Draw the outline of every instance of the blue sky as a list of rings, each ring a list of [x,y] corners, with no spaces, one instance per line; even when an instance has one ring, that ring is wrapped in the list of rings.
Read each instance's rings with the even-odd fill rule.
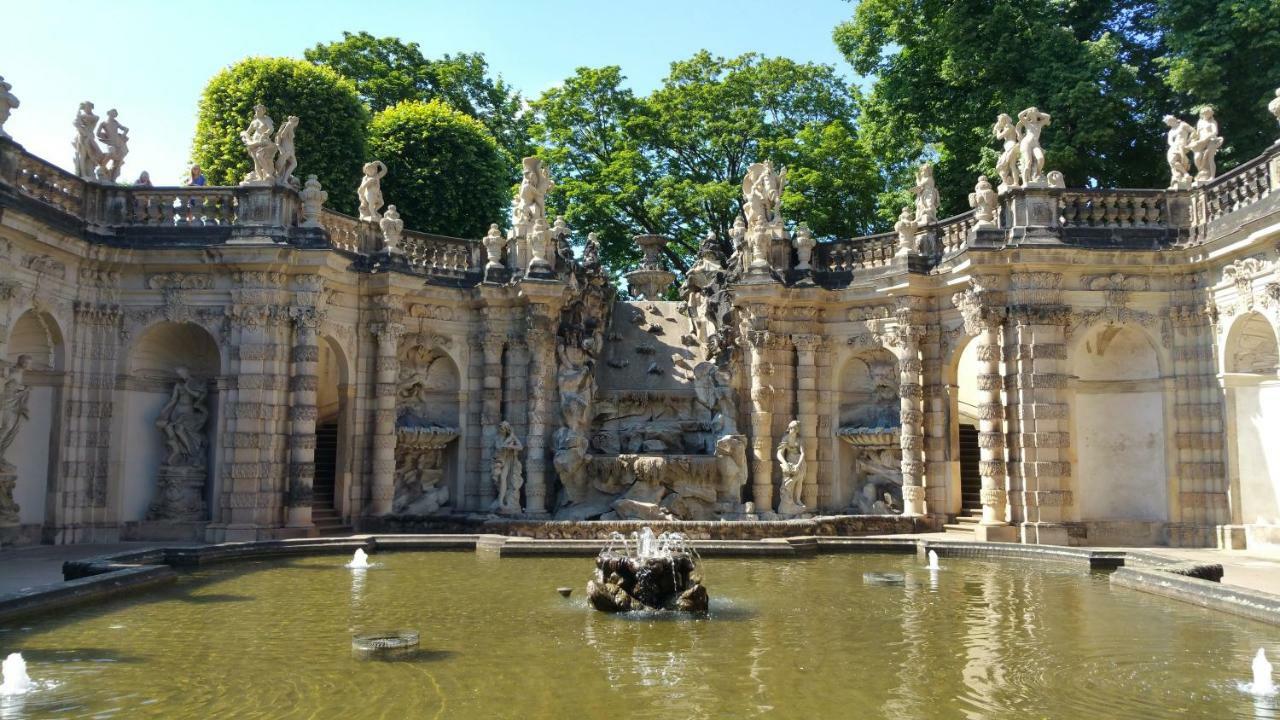
[[[192,2],[58,2],[14,2],[3,11],[6,28],[0,47],[0,70],[21,102],[5,129],[30,151],[66,168],[71,166],[72,119],[81,100],[93,100],[99,115],[114,106],[130,132],[130,152],[121,179],[131,181],[144,169],[158,185],[180,181],[188,158],[199,94],[208,78],[223,67],[249,55],[297,56],[316,43],[339,39],[343,30],[395,36],[419,43],[429,58],[448,52],[479,51],[485,54],[492,70],[528,96],[535,97],[582,66],[620,65],[636,92],[648,92],[660,82],[672,60],[683,59],[704,48],[727,57],[751,51],[834,65],[850,81],[854,76],[830,40],[833,26],[852,15],[853,4],[839,0],[715,0],[612,2],[606,0],[510,1],[341,2],[278,0]]]

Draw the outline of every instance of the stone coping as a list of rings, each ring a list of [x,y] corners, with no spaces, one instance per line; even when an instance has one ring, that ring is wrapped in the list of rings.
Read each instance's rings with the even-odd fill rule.
[[[551,539],[485,534],[409,535],[367,535],[332,538],[312,538],[243,542],[137,550],[65,562],[63,568],[65,581],[0,595],[0,622],[57,611],[72,606],[113,598],[178,579],[177,570],[255,558],[327,554],[349,554],[360,548],[370,553],[404,551],[468,551],[506,557],[593,557],[610,541],[601,539]],[[844,553],[888,553],[926,555],[932,549],[942,558],[1015,559],[1073,564],[1091,571],[1111,571],[1112,585],[1156,594],[1280,626],[1280,596],[1201,579],[1221,576],[1221,565],[1194,565],[1149,551],[1100,549],[947,540],[924,537],[856,537],[799,535],[790,537],[749,540],[693,540],[694,547],[702,557],[739,557],[782,558]]]

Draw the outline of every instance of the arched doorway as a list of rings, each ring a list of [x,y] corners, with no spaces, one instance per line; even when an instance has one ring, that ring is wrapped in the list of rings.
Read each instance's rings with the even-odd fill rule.
[[[114,508],[123,539],[204,539],[204,528],[212,516],[217,490],[219,453],[211,439],[217,436],[221,356],[217,343],[207,330],[193,323],[161,322],[144,330],[126,356],[124,377],[118,385],[113,436],[122,440],[115,444],[115,478],[108,491],[108,505]]]
[[[36,310],[28,310],[13,324],[6,346],[3,380],[15,383],[13,391],[25,392],[26,419],[21,420],[0,464],[6,463],[14,487],[1,490],[6,496],[12,493],[12,503],[17,506],[16,516],[6,497],[1,503],[7,506],[0,519],[0,544],[41,542],[44,528],[55,527],[56,469],[58,464],[57,411],[61,404],[64,364],[63,335],[52,315]]]
[[[1232,325],[1224,343],[1222,380],[1226,393],[1226,413],[1228,440],[1230,491],[1232,523],[1258,526],[1259,530],[1250,534],[1255,542],[1280,542],[1280,527],[1272,533],[1264,529],[1280,523],[1280,446],[1275,442],[1280,435],[1280,381],[1277,377],[1280,354],[1274,327],[1259,313],[1248,313],[1237,319]]]
[[[317,412],[312,505],[312,521],[320,535],[339,534],[349,529],[350,502],[348,491],[351,486],[350,459],[350,440],[355,430],[350,424],[350,408],[352,400],[347,356],[333,338],[323,336],[319,343],[316,402]]]
[[[976,522],[982,515],[980,466],[979,459],[979,399],[977,377],[982,372],[977,353],[978,343],[966,336],[962,338],[963,345],[956,349],[948,369],[947,382],[950,402],[949,413],[951,492],[951,511],[956,511],[959,517]]]
[[[1164,388],[1157,349],[1145,331],[1132,325],[1107,324],[1090,328],[1072,345],[1069,360],[1073,376],[1071,409],[1074,456],[1072,479],[1075,518],[1088,524],[1089,544],[1152,544],[1162,541],[1163,526],[1170,516],[1170,504]]]

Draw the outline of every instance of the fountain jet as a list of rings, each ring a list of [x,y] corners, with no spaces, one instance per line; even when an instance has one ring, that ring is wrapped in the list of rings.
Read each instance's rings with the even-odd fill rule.
[[[588,582],[587,591],[590,603],[595,609],[606,612],[623,612],[635,609],[674,609],[702,614],[708,610],[709,598],[701,582],[700,560],[686,538],[678,533],[665,532],[657,536],[646,526],[639,534],[633,534],[634,554],[624,536],[615,532],[606,546],[597,557],[595,577]]]
[[[355,570],[364,569],[368,569],[370,566],[367,554],[363,549],[357,549],[354,553],[352,559],[345,567]]]
[[[1277,687],[1272,678],[1272,665],[1266,658],[1265,649],[1260,648],[1254,658],[1252,664],[1253,681],[1245,687],[1248,691],[1257,696],[1268,696],[1277,694]]]
[[[939,557],[935,550],[928,550],[928,562],[927,569],[931,571],[937,571],[941,569],[939,563]]]
[[[20,653],[10,653],[0,666],[0,696],[22,695],[30,691],[35,686],[26,671],[26,663]]]

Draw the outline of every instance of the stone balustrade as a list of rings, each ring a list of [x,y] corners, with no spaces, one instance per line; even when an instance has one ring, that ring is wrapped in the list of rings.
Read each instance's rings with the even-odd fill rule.
[[[331,246],[342,251],[355,254],[369,254],[381,244],[380,233],[373,223],[363,223],[357,219],[325,208],[321,214],[320,224],[329,236]]]
[[[1212,222],[1225,215],[1253,205],[1272,193],[1277,181],[1276,175],[1280,172],[1280,145],[1273,145],[1269,151],[1225,173],[1206,185],[1193,191],[1190,200],[1190,242],[1194,244],[1203,242],[1210,236],[1209,227]]]
[[[941,256],[947,257],[966,250],[968,238],[977,225],[976,212],[970,211],[939,221],[936,226],[937,234],[939,240]]]
[[[234,187],[157,187],[153,188],[121,187],[104,189],[104,202],[102,208],[102,224],[121,226],[165,227],[182,226],[232,226],[238,224],[238,205]]]
[[[462,275],[475,267],[475,250],[479,247],[478,242],[411,231],[404,231],[401,246],[411,267],[430,274],[455,275]]]
[[[1059,198],[1060,222],[1064,227],[1119,228],[1141,228],[1166,227],[1169,223],[1167,190],[1101,190],[1087,189],[1062,191]]]
[[[13,185],[17,192],[26,197],[51,206],[65,213],[78,217],[83,217],[85,213],[85,197],[86,181],[31,154],[21,152],[16,154],[16,169],[13,180]]]
[[[881,233],[878,234],[820,244],[815,249],[815,265],[820,271],[833,272],[847,272],[885,267],[891,263],[897,248],[897,233]]]

